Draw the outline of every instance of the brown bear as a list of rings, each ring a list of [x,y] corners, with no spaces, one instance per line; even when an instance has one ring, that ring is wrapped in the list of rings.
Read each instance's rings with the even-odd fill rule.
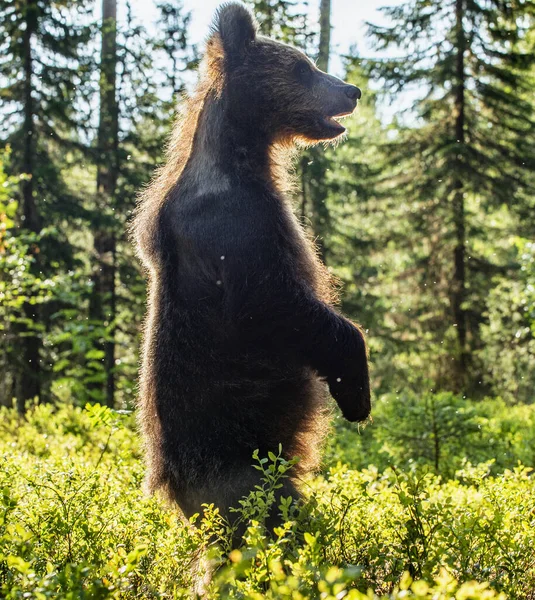
[[[297,219],[285,192],[285,171],[288,167],[287,149],[299,142],[308,144],[337,138],[346,130],[335,118],[354,112],[361,90],[321,71],[299,50],[258,35],[255,20],[242,4],[230,3],[219,8],[207,44],[197,89],[186,104],[167,149],[167,162],[142,194],[133,225],[138,252],[149,274],[149,293],[140,385],[139,413],[148,466],[147,484],[150,490],[162,490],[177,503],[187,517],[202,510],[203,503],[214,503],[224,514],[259,483],[259,472],[252,467],[254,450],[264,455],[282,445],[284,457],[301,459],[279,493],[298,498],[297,480],[318,466],[318,449],[328,421],[326,383],[348,421],[364,421],[371,410],[366,344],[360,328],[334,310],[331,278]]]

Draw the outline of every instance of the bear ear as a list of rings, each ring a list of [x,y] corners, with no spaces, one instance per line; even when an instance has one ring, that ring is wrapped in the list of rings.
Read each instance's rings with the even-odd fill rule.
[[[257,30],[257,24],[253,16],[243,4],[231,2],[221,5],[217,11],[212,26],[212,33],[219,35],[223,46],[224,53],[229,65],[235,66],[243,60],[249,47],[255,41]]]

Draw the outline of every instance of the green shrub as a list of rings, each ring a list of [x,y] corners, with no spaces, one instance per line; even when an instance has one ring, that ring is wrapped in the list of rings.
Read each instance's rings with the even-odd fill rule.
[[[431,471],[446,478],[455,477],[456,472],[470,464],[488,463],[491,474],[497,474],[520,463],[535,468],[535,405],[511,405],[500,399],[488,399],[477,403],[450,393],[426,394],[421,396],[411,393],[383,395],[375,403],[373,409],[373,422],[363,428],[360,436],[355,436],[352,428],[340,418],[335,421],[338,435],[332,440],[327,452],[326,462],[329,466],[339,461],[358,469],[373,464],[381,470],[392,467],[408,471]]]
[[[490,476],[488,463],[475,467],[466,464],[451,481],[418,469],[409,470],[372,467],[356,470],[341,462],[304,485],[308,500],[299,507],[283,500],[284,523],[269,536],[262,522],[290,464],[278,456],[256,457],[255,463],[263,473],[265,482],[237,507],[238,515],[246,525],[245,543],[239,550],[229,547],[229,528],[212,506],[195,518],[197,528],[183,522],[176,512],[141,492],[143,469],[132,416],[97,406],[84,410],[70,407],[36,406],[23,422],[12,410],[1,410],[0,424],[0,597],[8,599],[147,598],[188,598],[204,564],[210,561],[213,576],[206,595],[213,598],[332,599],[395,598],[462,599],[529,598],[535,586],[535,484],[528,468],[518,466]],[[338,437],[338,445],[349,447],[351,439],[364,448],[371,426],[361,436],[344,428]],[[455,455],[456,446],[452,444],[443,461]],[[494,403],[498,414],[502,403]]]

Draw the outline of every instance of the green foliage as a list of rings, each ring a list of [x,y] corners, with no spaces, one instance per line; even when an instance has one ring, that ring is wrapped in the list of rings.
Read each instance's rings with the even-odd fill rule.
[[[487,306],[488,321],[483,328],[482,337],[485,344],[480,353],[488,371],[487,377],[492,381],[495,389],[508,399],[516,401],[530,401],[535,387],[535,243],[516,237],[515,243],[519,268],[515,279],[498,280],[496,286],[490,293]],[[509,332],[506,337],[503,332]]]
[[[533,522],[535,485],[529,469],[519,466],[490,476],[487,466],[465,466],[455,479],[445,481],[435,475],[372,467],[355,470],[339,463],[305,486],[307,501],[299,507],[282,500],[283,523],[269,536],[263,521],[290,464],[275,455],[253,459],[263,475],[263,483],[235,508],[246,529],[243,547],[232,549],[229,545],[230,530],[212,506],[194,519],[194,528],[156,499],[145,497],[140,489],[143,469],[132,416],[92,404],[85,409],[41,405],[30,409],[23,421],[13,410],[1,409],[0,423],[0,595],[9,600],[27,597],[64,599],[97,598],[186,598],[205,572],[211,573],[211,583],[205,583],[207,598],[341,598],[411,598],[481,600],[527,597],[535,584],[535,563],[531,550],[535,541]],[[339,431],[338,440],[356,443],[361,439],[355,431]]]
[[[22,410],[27,397],[21,397],[21,387],[31,372],[37,379],[35,391],[43,401],[104,402],[105,386],[110,369],[115,380],[115,405],[132,406],[138,362],[137,350],[145,302],[145,285],[128,238],[128,225],[138,190],[150,177],[161,156],[175,106],[176,94],[183,90],[184,70],[191,67],[196,54],[187,46],[188,15],[179,4],[160,3],[166,30],[153,39],[143,24],[138,24],[128,9],[126,22],[118,30],[116,75],[119,118],[119,141],[115,156],[98,156],[96,140],[98,123],[91,115],[98,103],[99,61],[96,53],[99,31],[91,16],[94,2],[0,2],[4,55],[0,67],[3,76],[0,97],[4,127],[0,143],[11,142],[10,160],[4,162],[11,179],[0,191],[5,195],[9,189],[10,206],[0,199],[0,282],[3,298],[0,314],[2,331],[0,404],[10,405],[15,395]],[[117,248],[113,256],[114,310],[109,310],[112,295],[100,289],[98,274],[111,261],[108,251],[95,252],[94,238],[102,238],[102,231],[112,234]],[[97,168],[103,161],[112,168],[117,185],[113,197],[103,199],[96,189]],[[115,364],[107,365],[104,349],[112,343],[115,347]],[[34,357],[30,361],[23,348],[33,339]]]
[[[365,468],[372,463],[381,470],[392,468],[415,473],[433,472],[445,478],[460,477],[460,473],[471,469],[473,465],[484,465],[489,473],[496,474],[520,462],[526,465],[535,466],[535,408],[533,404],[512,406],[501,399],[487,399],[477,402],[447,393],[425,393],[420,396],[406,392],[386,395],[379,397],[373,407],[373,421],[362,429],[361,435],[355,438],[352,429],[340,418],[335,421],[338,434],[328,447],[328,464],[340,461],[358,469]]]
[[[385,143],[381,174],[377,180],[377,212],[386,215],[384,226],[383,266],[377,289],[383,301],[391,300],[394,313],[379,321],[378,332],[388,352],[387,363],[410,379],[414,370],[428,370],[435,387],[483,395],[493,388],[494,393],[503,393],[506,388],[493,371],[493,353],[482,352],[485,322],[490,316],[493,289],[503,281],[506,287],[516,277],[518,266],[510,235],[523,227],[533,193],[534,140],[533,73],[535,54],[526,46],[535,6],[532,0],[524,2],[490,2],[412,0],[382,9],[389,22],[384,26],[370,25],[369,32],[379,56],[365,62],[372,80],[380,80],[390,99],[397,99],[402,90],[410,90],[411,110],[398,114]],[[505,345],[515,334],[514,328],[500,330],[500,344]]]
[[[24,223],[25,227],[56,225],[67,218],[78,219],[86,214],[80,196],[66,185],[64,173],[71,161],[80,160],[80,136],[89,133],[87,103],[91,92],[90,79],[93,62],[89,49],[92,33],[89,17],[93,2],[68,0],[53,2],[46,0],[33,0],[27,3],[0,0],[0,38],[2,42],[2,59],[0,63],[0,99],[2,103],[2,128],[0,144],[10,143],[13,151],[10,172],[28,175],[38,208],[35,223]],[[48,240],[48,253],[56,260],[67,260],[71,254],[69,245],[62,231],[56,231],[55,238]]]
[[[64,310],[62,306],[79,304],[80,300],[87,288],[80,273],[75,274],[57,269],[48,276],[34,268],[38,255],[57,234],[57,229],[52,225],[43,229],[38,233],[24,229],[18,230],[15,225],[18,206],[16,187],[23,176],[7,176],[5,167],[10,159],[10,149],[8,145],[7,152],[0,153],[0,299],[0,331],[2,335],[0,343],[0,364],[3,364],[5,373],[4,394],[0,394],[1,403],[10,405],[15,394],[13,375],[13,367],[22,372],[24,368],[20,354],[20,339],[32,332],[41,337],[49,348],[54,359],[58,358],[58,354],[66,351],[61,349],[55,344],[60,342],[57,331],[38,322],[28,318],[24,310],[25,305],[44,307],[48,309],[49,323],[55,323]],[[90,343],[90,337],[85,327],[84,334],[85,344]],[[67,338],[76,347],[76,335]],[[55,363],[55,372],[61,371],[61,363]],[[83,376],[80,382],[85,384]],[[72,346],[68,346],[72,354]]]
[[[103,334],[101,324],[88,321],[79,310],[87,304],[91,287],[84,273],[57,269],[47,277],[41,272],[37,272],[32,268],[40,251],[58,233],[54,226],[44,228],[38,233],[26,230],[17,230],[15,221],[18,205],[16,198],[16,187],[22,177],[7,176],[4,166],[10,158],[9,146],[8,151],[0,155],[0,208],[1,218],[0,241],[0,304],[1,360],[6,372],[2,403],[10,405],[15,394],[14,382],[10,374],[15,366],[20,371],[24,371],[19,350],[22,326],[26,332],[35,332],[43,341],[48,353],[53,377],[52,393],[63,399],[69,399],[74,392],[83,402],[89,384],[104,377],[102,366],[94,346]],[[37,321],[28,319],[23,309],[25,304],[44,307],[48,315],[47,327]]]
[[[296,0],[246,0],[259,23],[262,34],[299,47],[310,53],[316,42],[316,33],[313,28],[313,23],[308,22],[306,6],[300,6]]]

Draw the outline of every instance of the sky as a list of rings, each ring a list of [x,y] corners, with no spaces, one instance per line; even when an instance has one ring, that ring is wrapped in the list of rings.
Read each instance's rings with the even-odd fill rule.
[[[332,26],[331,41],[332,49],[330,71],[334,74],[339,76],[343,74],[340,56],[348,51],[351,46],[355,44],[362,55],[370,55],[372,51],[365,37],[365,22],[384,23],[378,8],[384,5],[400,4],[400,0],[331,0],[331,22]],[[190,39],[193,44],[202,44],[208,32],[209,26],[215,10],[223,0],[183,0],[185,11],[191,11]],[[140,21],[145,24],[156,22],[157,14],[154,0],[130,0],[133,12]],[[317,22],[319,14],[319,0],[308,0],[308,9],[311,19]],[[121,8],[124,15],[125,0],[118,0],[119,19],[121,19]]]

